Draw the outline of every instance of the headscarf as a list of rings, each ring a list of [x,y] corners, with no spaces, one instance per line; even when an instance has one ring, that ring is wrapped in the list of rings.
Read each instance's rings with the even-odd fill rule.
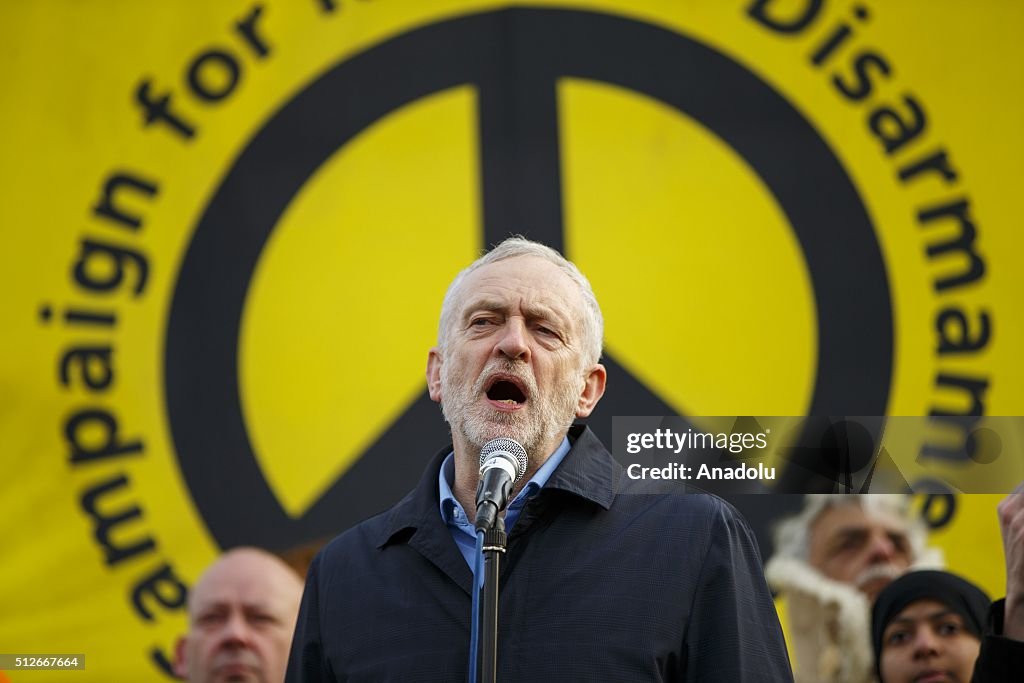
[[[912,603],[922,600],[934,600],[944,605],[963,618],[966,629],[981,640],[990,602],[989,596],[974,584],[954,574],[942,571],[923,570],[908,572],[888,585],[878,596],[872,611],[872,637],[877,671],[880,665],[883,642],[883,633],[890,622],[905,608]]]

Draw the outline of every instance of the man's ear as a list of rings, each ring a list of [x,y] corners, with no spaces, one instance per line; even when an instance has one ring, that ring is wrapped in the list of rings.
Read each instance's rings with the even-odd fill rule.
[[[175,647],[175,658],[173,664],[173,668],[175,675],[184,680],[187,676],[188,672],[188,666],[186,653],[187,637],[179,637]]]
[[[428,356],[428,361],[426,371],[426,377],[429,396],[435,402],[440,403],[442,399],[441,388],[441,367],[443,362],[440,350],[436,347],[430,349]]]
[[[604,365],[598,364],[591,368],[584,378],[584,386],[578,400],[575,415],[579,418],[584,418],[590,415],[605,392],[607,373]]]

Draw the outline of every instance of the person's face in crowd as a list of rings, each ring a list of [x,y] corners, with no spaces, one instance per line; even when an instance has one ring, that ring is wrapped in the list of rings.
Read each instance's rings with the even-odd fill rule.
[[[980,649],[980,640],[965,628],[963,618],[941,603],[933,600],[922,600],[910,604],[889,623],[883,633],[881,660],[879,664],[883,683],[967,683],[971,678]]]
[[[884,510],[869,510],[856,503],[830,506],[817,518],[811,528],[810,563],[829,578],[856,586],[873,602],[879,592],[895,578],[905,572],[913,560],[905,523],[896,516]]]
[[[583,300],[577,284],[555,265],[539,257],[521,256],[482,266],[465,278],[460,287],[444,354],[432,349],[427,374],[432,399],[440,401],[455,438],[462,437],[468,446],[479,448],[492,438],[509,437],[521,443],[529,453],[551,453],[575,416],[588,416],[604,389],[603,367],[584,367]]]
[[[253,552],[237,551],[226,556],[208,571],[192,591],[190,598],[190,632],[178,642],[176,673],[192,683],[206,683],[231,681],[259,683],[281,683],[284,679],[286,665],[302,592],[302,584],[298,577],[272,559]]]

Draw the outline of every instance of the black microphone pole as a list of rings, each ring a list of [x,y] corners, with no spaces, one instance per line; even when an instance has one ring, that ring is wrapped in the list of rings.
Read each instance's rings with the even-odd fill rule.
[[[496,682],[499,580],[502,556],[505,552],[507,542],[504,521],[500,514],[508,503],[514,486],[525,474],[528,464],[528,456],[522,445],[509,438],[498,438],[490,441],[482,448],[480,458],[480,478],[477,490],[475,527],[478,532],[483,531],[482,552],[484,563],[484,577],[482,602],[479,614],[472,615],[479,618],[480,638],[479,664],[477,671],[477,680],[492,683]]]
[[[499,580],[502,556],[505,552],[507,540],[503,519],[498,516],[493,527],[485,532],[483,544],[484,570],[484,578],[481,621],[481,672],[479,680],[488,683],[496,683]]]

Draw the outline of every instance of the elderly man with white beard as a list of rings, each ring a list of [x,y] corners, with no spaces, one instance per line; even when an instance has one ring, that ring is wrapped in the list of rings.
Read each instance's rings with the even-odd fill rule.
[[[589,429],[572,421],[589,416],[605,391],[606,371],[600,362],[603,328],[601,312],[589,282],[572,263],[547,246],[511,237],[465,269],[452,283],[443,301],[437,346],[429,351],[426,376],[430,398],[441,404],[453,441],[437,453],[414,490],[389,510],[352,528],[327,545],[311,563],[286,678],[290,683],[330,681],[458,681],[467,679],[475,540],[476,493],[481,449],[494,438],[512,438],[524,447],[529,461],[503,515],[509,541],[501,564],[497,675],[500,681],[595,680],[608,681],[771,682],[792,680],[784,643],[751,530],[734,509],[716,496],[654,493],[649,482],[632,481]]]
[[[927,532],[921,519],[912,514],[907,496],[896,494],[808,494],[801,512],[776,527],[776,550],[767,564],[766,573],[772,587],[785,597],[788,639],[793,655],[796,683],[873,683],[876,679],[869,627],[871,606],[880,591],[910,568],[938,568],[942,566],[941,550],[926,547]]]

